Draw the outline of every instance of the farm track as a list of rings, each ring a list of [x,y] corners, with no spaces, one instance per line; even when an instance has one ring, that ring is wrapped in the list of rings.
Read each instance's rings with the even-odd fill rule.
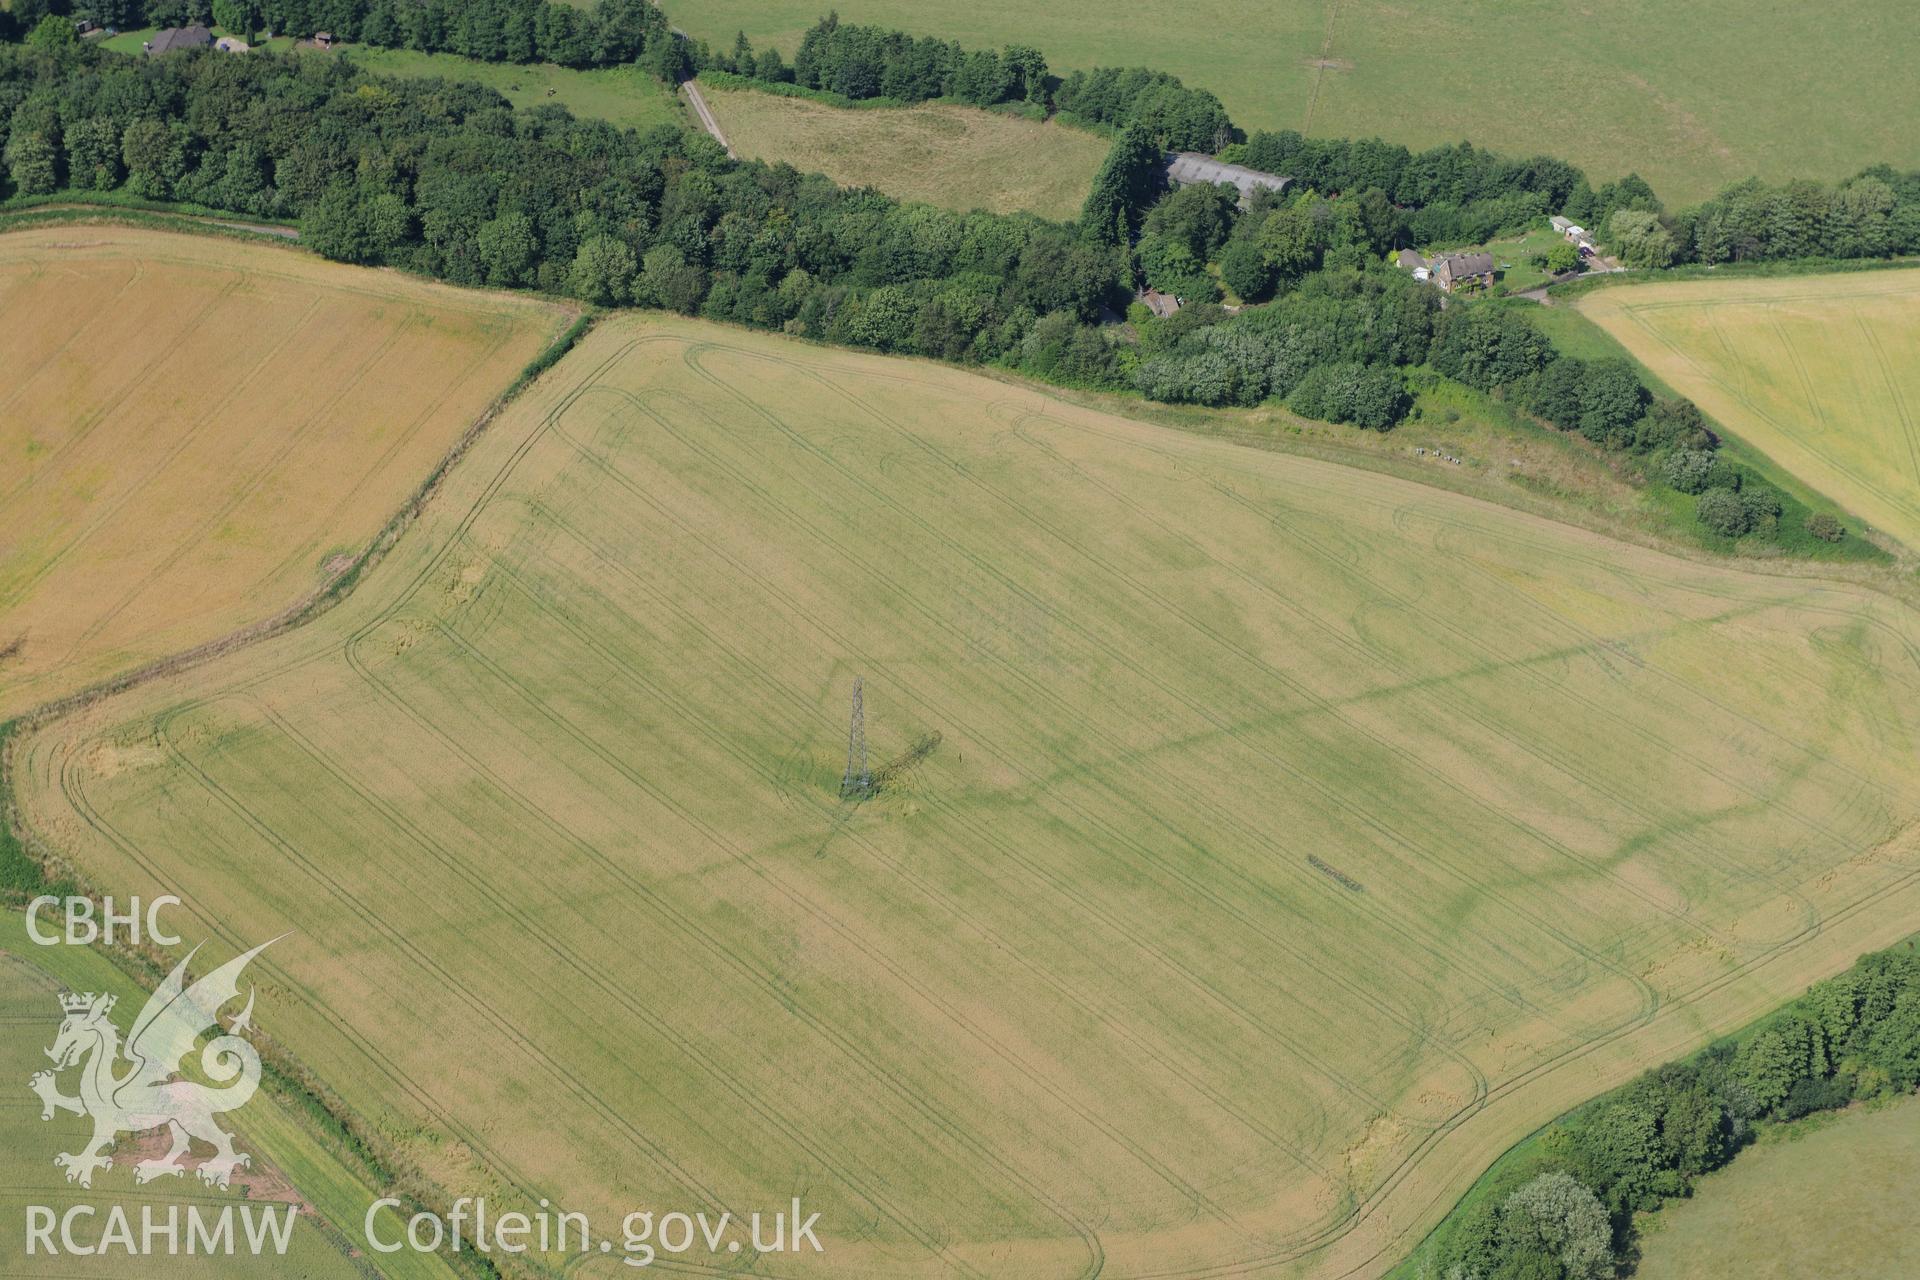
[[[286,833],[254,811],[193,760],[192,749],[172,732],[192,710],[208,708],[243,692],[259,717],[305,755],[314,774],[329,776],[424,854],[524,928],[537,923],[468,869],[448,846],[353,776],[351,766],[331,756],[262,696],[268,686],[299,666],[344,656],[361,683],[565,844],[615,878],[624,890],[646,902],[662,921],[715,960],[729,964],[745,984],[759,985],[768,995],[789,1003],[794,997],[773,987],[724,943],[605,855],[534,796],[524,793],[387,680],[368,659],[369,648],[436,576],[444,576],[455,554],[484,553],[490,544],[475,529],[512,504],[523,513],[513,526],[550,526],[588,551],[604,576],[573,587],[563,600],[543,590],[541,584],[566,568],[549,546],[536,545],[512,565],[497,558],[496,569],[505,588],[521,598],[511,607],[499,586],[484,596],[485,614],[459,615],[460,623],[481,623],[482,632],[436,619],[431,632],[465,667],[484,672],[497,687],[514,691],[527,716],[538,718],[609,770],[701,830],[716,848],[730,848],[748,871],[870,961],[882,973],[1070,1110],[1076,1110],[1072,1098],[1059,1090],[1017,1049],[920,979],[901,961],[773,866],[762,865],[746,848],[694,815],[632,767],[591,729],[550,707],[520,679],[508,654],[489,655],[482,642],[508,642],[511,653],[531,643],[553,649],[544,632],[514,631],[508,618],[543,619],[557,641],[563,632],[568,651],[584,649],[646,701],[672,708],[684,719],[699,723],[699,709],[622,656],[619,631],[597,627],[582,609],[604,609],[614,619],[634,614],[597,582],[621,581],[644,596],[647,580],[534,494],[511,492],[504,486],[541,436],[562,441],[579,461],[611,481],[639,506],[647,506],[723,561],[730,559],[725,548],[651,495],[645,483],[620,471],[614,459],[567,432],[561,420],[591,394],[609,393],[624,406],[623,418],[646,421],[917,613],[926,626],[946,629],[951,623],[913,584],[905,582],[883,561],[857,547],[738,468],[726,454],[705,447],[679,423],[685,413],[708,416],[691,402],[639,395],[591,385],[642,344],[617,349],[547,416],[490,482],[482,496],[467,507],[454,536],[447,538],[405,589],[356,631],[344,645],[310,653],[296,650],[288,664],[254,672],[215,698],[182,703],[167,713],[162,725],[177,767],[194,774],[205,788],[271,847],[280,849],[315,878],[315,882],[358,913],[367,926],[468,1002],[475,1015],[497,1023],[505,1015],[466,987],[458,985],[449,970],[410,942],[374,903],[368,903],[297,851]],[[1128,828],[1137,821],[1159,821],[1164,835],[1175,837],[1176,823],[1191,818],[1187,798],[1174,790],[1129,793],[1105,783],[1096,803],[1084,803],[1059,787],[1051,799],[1084,826],[1161,878],[1161,883],[1203,904],[1345,997],[1361,1002],[1416,1042],[1463,1063],[1474,1088],[1472,1101],[1441,1121],[1423,1127],[1426,1133],[1375,1187],[1334,1221],[1279,1236],[1263,1233],[1244,1237],[1259,1256],[1227,1264],[1127,1274],[1197,1276],[1250,1274],[1286,1258],[1300,1257],[1367,1219],[1387,1197],[1414,1175],[1441,1141],[1497,1098],[1647,1026],[1666,1011],[1658,993],[1626,965],[1558,929],[1549,919],[1468,870],[1469,846],[1452,843],[1445,869],[1465,890],[1496,904],[1589,965],[1627,980],[1639,992],[1639,1007],[1625,1022],[1540,1063],[1524,1074],[1495,1082],[1433,1030],[1433,1020],[1375,995],[1336,969],[1322,969],[1304,947],[1281,945],[1286,941],[1272,928],[1176,858],[1165,857]],[[977,489],[988,502],[1045,534],[1098,571],[1098,576],[1123,583],[1144,605],[1174,619],[1204,640],[1200,648],[1228,655],[1230,667],[1250,671],[1291,691],[1302,703],[1301,713],[1340,723],[1469,805],[1485,807],[1484,798],[1467,791],[1406,748],[1353,720],[1333,701],[970,469],[912,426],[797,361],[700,342],[681,345],[685,366],[711,389],[711,396],[756,416],[800,453],[825,466],[838,466],[833,454],[821,450],[805,433],[707,366],[713,355],[752,358],[782,365],[863,414],[935,472]],[[1099,922],[1116,944],[1129,946],[1231,1018],[1241,1019],[1275,1048],[1299,1056],[1301,1069],[1323,1074],[1329,1086],[1383,1110],[1386,1099],[1372,1095],[1332,1063],[1319,1062],[1260,1012],[1223,990],[1184,960],[1131,936],[1127,924],[1057,871],[1023,853],[962,804],[960,797],[942,791],[927,800],[969,847],[991,854],[997,865],[1017,869],[1040,893],[1056,895],[1075,914]],[[1063,632],[1211,730],[1290,778],[1303,791],[1402,850],[1405,856],[1432,864],[1437,853],[1433,840],[1418,840],[1385,819],[1375,819],[1269,746],[1246,739],[1242,725],[1160,676],[1137,656],[1076,619],[1061,620]],[[1061,998],[1094,1017],[1129,1045],[1174,1073],[1204,1097],[1212,1086],[1150,1040],[1134,1038],[1134,1032],[1096,997],[1060,979],[1020,951],[1011,937],[932,878],[891,857],[857,824],[848,824],[835,845],[895,877],[979,937],[1015,954],[1014,963]],[[1034,1175],[1002,1160],[934,1102],[894,1080],[887,1065],[803,1002],[794,1008],[816,1033],[849,1061],[858,1063],[892,1098],[893,1116],[917,1117],[933,1127],[955,1151],[1047,1204],[1087,1250],[1082,1276],[1099,1274],[1103,1257],[1098,1231],[1036,1182]],[[1575,764],[1545,747],[1517,741],[1492,718],[1473,711],[1473,704],[1451,678],[1423,680],[1389,650],[1353,647],[1360,643],[1296,607],[1289,610],[1300,624],[1356,658],[1387,669],[1402,686],[1437,700],[1547,766],[1635,812],[1633,798],[1578,773]],[[1215,481],[1211,491],[1235,507],[1268,522],[1313,560],[1350,576],[1364,592],[1445,631],[1448,617],[1368,575],[1364,552],[1352,541],[1337,549],[1331,534],[1305,533],[1305,521],[1287,525],[1234,486]],[[998,765],[1024,775],[1024,784],[1036,793],[1051,787],[1050,779],[1023,767],[1044,745],[1039,739],[991,736],[991,727],[974,728],[952,702],[929,700],[924,692],[909,694],[924,717],[958,741],[970,741],[969,752],[985,751]],[[1204,555],[1204,547],[1057,451],[1040,444],[1035,424],[1059,431],[1065,421],[1031,413],[1013,415],[1012,435],[1128,509],[1143,523]],[[691,616],[689,625],[701,627],[726,669],[784,705],[786,715],[800,722],[812,719],[813,703],[800,689],[756,669],[752,655]],[[1792,946],[1824,923],[1801,894],[1803,929],[1743,956],[1740,964],[1710,981],[1669,993],[1666,1000],[1686,1002],[1735,983],[1742,975],[1791,951]],[[159,879],[161,871],[139,852],[137,836],[115,830],[86,795],[84,774],[71,773],[81,762],[81,752],[68,752],[63,759],[62,786],[76,810],[137,864]],[[1691,907],[1675,910],[1543,831],[1520,823],[1516,834],[1552,845],[1561,858],[1616,882],[1623,893],[1677,922],[1693,923]],[[1328,893],[1297,853],[1231,814],[1212,816],[1252,848],[1266,849],[1274,866],[1290,879]],[[1225,1209],[1207,1186],[1191,1182],[1112,1126],[1104,1126],[1169,1188],[1218,1221]],[[675,1032],[668,1016],[602,987],[613,1003],[677,1045],[725,1088],[725,1068]],[[831,638],[835,625],[754,566],[736,559],[730,565],[784,611]],[[1111,720],[1087,727],[1087,736],[1104,751],[1118,755],[1130,750],[1128,739],[1150,726],[1138,711],[1114,702]],[[1504,672],[1535,683],[1543,693],[1556,688],[1534,662],[1510,661],[1480,646],[1476,636],[1457,628],[1454,636],[1477,659],[1476,670]],[[492,1164],[501,1154],[404,1072],[395,1077],[426,1112],[474,1144]],[[902,523],[938,540],[943,532],[911,506],[859,474],[852,477],[853,488],[885,507]],[[1548,620],[1576,633],[1558,660],[1622,657],[1623,643],[1571,625],[1556,614]],[[1276,889],[1199,844],[1181,850],[1196,865],[1209,866],[1259,898],[1275,894]],[[743,770],[776,787],[780,779],[775,765],[708,729],[703,738],[714,751],[731,759]],[[916,1229],[914,1214],[896,1204],[890,1211],[895,1225],[957,1271],[978,1273],[948,1248],[946,1240]],[[983,580],[1031,603],[1045,603],[1024,584],[956,545],[953,550]],[[1057,715],[1075,714],[1057,690],[1017,669],[1004,673],[1036,704]],[[1257,1125],[1256,1131],[1278,1151],[1291,1145],[1286,1134],[1245,1113],[1228,1094],[1215,1094],[1213,1101],[1236,1120]],[[1216,562],[1249,592],[1283,608],[1292,603],[1246,567]],[[549,952],[576,980],[593,982],[592,962],[563,943],[551,943]],[[1705,857],[1720,872],[1738,869],[1692,833],[1682,835],[1690,852]],[[1841,842],[1847,835],[1808,813],[1791,815],[1813,835]],[[1477,539],[1487,532],[1426,510],[1410,513],[1412,518],[1472,533]],[[609,1107],[590,1081],[569,1078],[569,1086],[586,1106]],[[1636,678],[1652,672],[1689,695],[1698,694],[1679,677],[1640,661],[1631,662]],[[538,1189],[538,1180],[510,1162],[496,1164],[526,1194]],[[835,820],[835,807],[810,794],[801,794],[817,823]],[[1743,789],[1755,803],[1771,802],[1767,795],[1740,779],[1720,773],[1716,779],[1731,788]],[[827,1151],[799,1146],[838,1178],[848,1169]],[[1747,603],[1746,611],[1811,606],[1801,598]],[[1763,870],[1759,880],[1775,893],[1795,895],[1793,883]],[[1879,780],[1855,774],[1860,794],[1888,797]],[[689,1178],[688,1171],[660,1153],[658,1166],[671,1179]],[[1827,914],[1826,925],[1866,908],[1868,898]],[[1876,897],[1908,888],[1920,872],[1884,885]],[[1377,923],[1388,919],[1379,903],[1347,904],[1349,909],[1372,912]],[[1586,695],[1574,697],[1603,720],[1614,714]],[[370,1057],[378,1051],[344,1021],[340,1024]],[[1730,609],[1693,625],[1718,625],[1744,610]],[[848,653],[859,647],[853,635],[838,635],[837,642]],[[1310,1153],[1299,1152],[1308,1168],[1327,1171]],[[317,991],[292,984],[325,1009]],[[523,1052],[539,1054],[539,1045],[516,1043]],[[1736,707],[1713,703],[1726,714],[1742,715]],[[1634,731],[1630,723],[1616,718],[1614,728]],[[1911,658],[1913,644],[1895,634]],[[1642,810],[1639,816],[1653,824],[1656,814]],[[1334,1123],[1323,1113],[1321,1130]],[[1649,747],[1672,745],[1649,739]],[[1503,816],[1486,807],[1489,819]]]

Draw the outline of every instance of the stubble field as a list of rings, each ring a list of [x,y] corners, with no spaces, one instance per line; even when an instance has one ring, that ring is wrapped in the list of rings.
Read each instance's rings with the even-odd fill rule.
[[[1243,129],[1296,129],[1318,136],[1381,136],[1419,148],[1463,139],[1520,157],[1546,152],[1585,166],[1597,183],[1637,169],[1670,204],[1692,203],[1746,176],[1840,178],[1874,163],[1920,165],[1920,138],[1904,123],[1920,116],[1920,78],[1911,74],[1909,13],[1888,0],[1838,6],[1707,0],[1680,9],[1659,0],[1604,0],[1582,5],[1441,0],[1410,6],[1377,0],[1196,0],[1176,5],[1138,0],[1075,0],[1038,5],[1017,0],[984,0],[967,6],[929,6],[898,0],[851,0],[826,7],[811,0],[677,0],[674,21],[721,48],[740,30],[791,55],[803,31],[832,6],[844,21],[883,24],[980,48],[1019,44],[1040,48],[1057,74],[1097,65],[1150,66],[1215,92]],[[1818,102],[1818,128],[1808,128],[1808,102]]]
[[[1765,279],[1701,280],[1601,289],[1578,299],[1577,306],[1676,390],[1693,399],[1719,422],[1834,501],[1911,548],[1920,549],[1920,271],[1899,270]]]
[[[601,1224],[633,1209],[817,1210],[825,1255],[714,1260],[776,1276],[1364,1276],[1385,1272],[1501,1150],[1571,1104],[1774,1006],[1863,950],[1908,934],[1920,897],[1917,619],[1867,590],[1671,558],[1407,482],[1153,429],[950,369],[811,347],[687,321],[625,317],[601,327],[493,426],[419,523],[347,602],[304,629],[66,717],[22,742],[16,765],[27,824],[119,892],[177,891],[223,947],[296,930],[266,956],[262,1019],[362,1117],[447,1190],[587,1211]],[[841,799],[851,684],[862,676],[877,796]]]
[[[374,534],[486,406],[566,321],[560,309],[519,299],[469,293],[230,240],[103,226],[72,226],[0,235],[0,338],[10,369],[0,395],[0,719],[271,615],[313,589]]]

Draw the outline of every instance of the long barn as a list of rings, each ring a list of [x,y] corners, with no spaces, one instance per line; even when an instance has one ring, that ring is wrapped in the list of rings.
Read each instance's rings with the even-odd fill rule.
[[[1292,178],[1256,170],[1235,164],[1225,163],[1208,154],[1196,152],[1179,152],[1168,155],[1166,172],[1170,182],[1177,185],[1231,183],[1239,189],[1242,202],[1250,201],[1256,192],[1263,189],[1279,192],[1284,190]]]

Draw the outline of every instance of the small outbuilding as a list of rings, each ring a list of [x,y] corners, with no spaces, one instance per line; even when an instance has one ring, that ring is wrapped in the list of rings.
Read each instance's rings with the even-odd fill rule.
[[[1425,257],[1413,249],[1401,249],[1396,256],[1396,264],[1401,270],[1416,271],[1427,267],[1428,263]]]
[[[336,38],[333,33],[325,31],[319,31],[314,33],[312,40],[315,46],[323,50],[330,50],[334,48],[336,43]]]
[[[251,47],[247,42],[236,37],[222,36],[215,41],[215,46],[220,52],[235,53],[243,53],[251,51]]]
[[[1165,319],[1175,314],[1181,309],[1182,303],[1179,297],[1150,288],[1139,295],[1139,299],[1155,317]]]
[[[1491,253],[1476,253],[1443,255],[1433,264],[1432,277],[1447,292],[1454,292],[1462,288],[1491,288],[1495,279],[1495,264]]]
[[[185,50],[211,47],[214,43],[214,37],[210,29],[202,24],[167,29],[157,32],[153,39],[145,43],[144,50],[147,54],[157,56]]]

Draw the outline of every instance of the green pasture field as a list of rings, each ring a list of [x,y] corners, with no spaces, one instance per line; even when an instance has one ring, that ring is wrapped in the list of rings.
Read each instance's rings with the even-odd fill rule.
[[[1671,1204],[1649,1219],[1636,1280],[1900,1280],[1920,1273],[1920,1224],[1913,1212],[1914,1187],[1920,1183],[1920,1099],[1910,1097],[1885,1106],[1861,1107],[1771,1133],[1772,1140],[1740,1155],[1732,1165],[1702,1181],[1690,1200]]]
[[[61,1280],[138,1275],[170,1280],[361,1280],[369,1274],[351,1250],[365,1251],[361,1222],[378,1193],[368,1189],[356,1172],[286,1105],[262,1092],[223,1122],[255,1161],[226,1192],[203,1186],[192,1174],[141,1185],[132,1176],[132,1135],[122,1135],[113,1168],[97,1175],[90,1190],[70,1185],[52,1161],[53,1153],[79,1151],[91,1130],[89,1121],[65,1112],[43,1122],[39,1099],[24,1086],[30,1074],[50,1066],[42,1051],[54,1041],[62,1016],[57,997],[64,991],[111,992],[120,1000],[113,1019],[124,1033],[141,1007],[145,994],[100,952],[84,947],[34,945],[27,937],[24,912],[0,912],[0,1077],[8,1085],[0,1104],[0,1215],[10,1226],[0,1233],[0,1274]],[[120,1250],[103,1257],[27,1255],[24,1228],[29,1205],[47,1206],[60,1215],[76,1204],[94,1205],[101,1216],[120,1205],[138,1228],[142,1206],[151,1205],[163,1216],[170,1205],[194,1205],[209,1215],[236,1203],[301,1205],[286,1256],[130,1257]],[[381,1258],[381,1274],[392,1280],[451,1280],[454,1274],[438,1255],[407,1252]],[[383,1240],[404,1230],[390,1210],[379,1217]],[[78,1229],[83,1241],[99,1234],[102,1218]],[[76,1091],[72,1072],[61,1078],[64,1093]],[[196,1148],[188,1162],[209,1154]]]
[[[803,171],[824,173],[842,186],[871,186],[899,199],[928,202],[963,211],[982,208],[1003,213],[1024,210],[1061,221],[1076,217],[1110,143],[1090,132],[950,103],[927,103],[910,107],[846,109],[807,99],[702,84],[703,94],[736,153],[747,158],[790,163]]]
[[[1376,1275],[1394,1265],[1501,1151],[1571,1105],[1761,1014],[1866,949],[1907,935],[1920,902],[1919,617],[1874,591],[1664,555],[1399,479],[1150,427],[977,375],[675,319],[629,316],[606,321],[506,411],[357,593],[307,627],[56,720],[18,743],[18,799],[28,827],[119,893],[174,891],[223,946],[294,930],[262,960],[274,1034],[427,1185],[524,1204],[539,1196],[604,1223],[636,1208],[753,1212],[804,1200],[827,1252],[696,1261],[795,1276]],[[845,797],[850,691],[860,678],[872,790]],[[579,1275],[625,1274],[598,1256]]]
[[[486,63],[452,54],[346,45],[327,56],[344,56],[370,72],[401,77],[422,77],[477,82],[504,95],[517,109],[559,104],[577,117],[607,120],[618,127],[644,130],[664,123],[683,128],[687,120],[673,93],[640,67],[570,69],[551,64]]]
[[[983,48],[1022,43],[1042,49],[1057,73],[1097,65],[1145,65],[1217,93],[1242,128],[1290,128],[1325,136],[1381,136],[1417,147],[1464,140],[1516,155],[1553,154],[1583,165],[1598,182],[1637,170],[1671,203],[1691,203],[1747,176],[1839,178],[1876,162],[1920,165],[1920,137],[1907,124],[1920,116],[1920,78],[1912,75],[1910,12],[1890,0],[1838,6],[1708,0],[1679,9],[1660,0],[1607,0],[1580,6],[1488,0],[1438,0],[1412,7],[1375,0],[1199,0],[1177,5],[1134,0],[1072,0],[1044,5],[1002,0],[959,6],[928,6],[901,0],[851,0],[834,6],[844,21],[880,23]],[[791,54],[802,32],[829,7],[810,0],[676,0],[673,21],[717,46],[730,43],[737,29]]]
[[[1920,548],[1920,271],[1887,271],[1766,278],[1695,279],[1598,289],[1578,296],[1573,305],[1673,388],[1696,401],[1724,427],[1836,503],[1910,548]]]

